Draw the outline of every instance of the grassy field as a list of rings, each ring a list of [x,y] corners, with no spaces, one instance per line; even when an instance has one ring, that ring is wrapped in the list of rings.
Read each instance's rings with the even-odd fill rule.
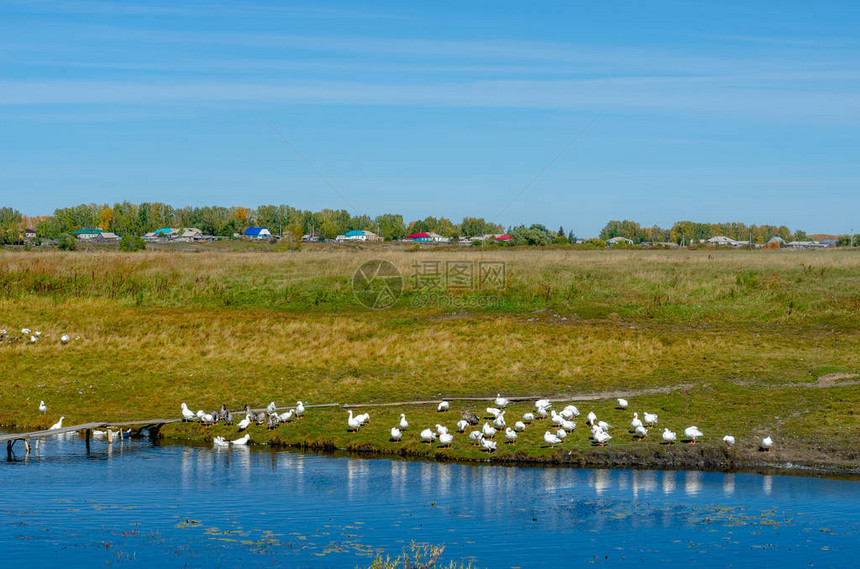
[[[628,424],[633,410],[658,412],[661,424],[677,430],[694,423],[708,435],[695,452],[719,451],[719,438],[728,431],[740,438],[736,456],[745,459],[860,467],[860,387],[852,377],[860,371],[860,251],[675,251],[473,250],[315,247],[294,251],[263,251],[243,246],[123,254],[103,249],[83,252],[0,251],[0,326],[14,335],[25,327],[43,332],[43,339],[32,345],[22,341],[0,345],[0,424],[39,427],[66,415],[66,422],[176,417],[180,400],[196,408],[261,406],[274,399],[279,403],[376,403],[457,397],[546,396],[575,400],[583,414],[592,409],[618,428]],[[399,446],[387,441],[388,430],[402,410],[417,428],[441,422],[432,406],[371,407],[372,423],[355,436],[346,432],[345,410],[315,409],[305,419],[274,431],[254,430],[255,441],[473,459],[482,456],[460,436],[450,450],[417,443],[417,429]],[[404,276],[402,297],[390,309],[369,311],[355,301],[352,274],[365,260],[390,260]],[[464,288],[438,288],[434,298],[415,274],[448,262],[479,269],[479,263],[505,263],[505,284],[472,282]],[[689,454],[690,448],[663,448],[655,431],[641,444],[620,428],[608,449],[592,449],[580,427],[563,449],[591,463],[619,450],[644,456],[651,452]],[[542,445],[543,424],[528,429],[515,447],[499,450],[497,457],[542,459],[560,454]],[[170,436],[200,438],[227,433],[224,427],[177,425],[163,429]],[[444,423],[452,427],[463,408],[481,412],[487,403],[455,402]],[[759,438],[766,433],[779,442],[768,457],[754,452]],[[617,393],[632,393],[630,414],[613,409]],[[507,415],[510,425],[529,404],[521,403]],[[45,418],[35,411],[40,398],[50,405]],[[67,346],[58,341],[63,332],[74,338]]]

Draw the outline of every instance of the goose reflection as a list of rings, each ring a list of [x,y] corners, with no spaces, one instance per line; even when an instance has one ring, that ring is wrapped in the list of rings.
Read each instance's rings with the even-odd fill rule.
[[[600,495],[611,486],[611,480],[612,472],[609,470],[598,469],[593,471],[593,477],[591,481],[591,484],[597,494]]]
[[[652,471],[634,471],[632,477],[632,486],[634,497],[638,497],[639,492],[641,491],[645,493],[654,491],[657,487],[656,472]]]
[[[773,476],[771,475],[762,475],[762,489],[764,494],[770,496],[772,491]]]
[[[407,484],[407,463],[393,459],[391,462],[390,476],[391,482],[391,491],[401,497],[404,496]]]
[[[723,484],[723,492],[728,495],[732,495],[735,490],[735,476],[732,472],[724,475]]]
[[[673,471],[664,471],[662,477],[662,489],[664,494],[667,495],[671,494],[675,491],[676,487],[676,473]]]
[[[700,492],[702,487],[702,473],[698,471],[688,471],[685,476],[684,488],[687,495],[694,496]]]

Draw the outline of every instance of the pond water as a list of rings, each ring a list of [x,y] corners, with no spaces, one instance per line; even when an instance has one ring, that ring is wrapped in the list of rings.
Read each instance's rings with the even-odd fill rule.
[[[140,439],[111,445],[95,440],[88,456],[78,436],[44,442],[37,456],[0,463],[0,553],[3,566],[80,567],[127,565],[182,567],[367,567],[378,550],[397,555],[410,540],[446,546],[443,560],[473,561],[476,567],[543,567],[550,564],[622,566],[663,563],[747,567],[784,563],[789,566],[852,567],[860,550],[860,486],[858,482],[806,477],[691,472],[523,468],[329,456],[243,448],[221,450],[190,446],[156,445]]]

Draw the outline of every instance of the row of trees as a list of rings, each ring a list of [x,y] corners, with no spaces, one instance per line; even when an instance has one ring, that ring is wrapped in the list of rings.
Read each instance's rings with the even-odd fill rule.
[[[807,240],[807,234],[801,230],[791,231],[787,226],[759,225],[747,225],[741,222],[723,223],[700,223],[689,221],[678,221],[669,230],[655,226],[642,228],[638,223],[628,220],[612,220],[600,231],[600,239],[605,240],[620,236],[630,239],[635,243],[650,242],[659,242],[690,243],[694,240],[699,241],[720,235],[741,241],[751,240],[755,243],[765,243],[773,237],[779,237],[786,241],[799,240]]]
[[[178,208],[162,203],[135,203],[123,202],[112,205],[84,204],[55,210],[54,215],[41,220],[35,227],[37,237],[54,238],[80,228],[90,227],[125,235],[141,235],[165,227],[197,227],[207,234],[219,236],[231,236],[253,226],[267,227],[273,234],[291,234],[298,236],[315,232],[330,239],[354,229],[373,231],[388,240],[401,239],[414,232],[431,231],[452,238],[503,232],[502,226],[478,218],[466,217],[459,225],[446,218],[427,217],[407,224],[400,214],[383,214],[373,218],[367,215],[352,215],[346,210],[323,209],[317,212],[298,209],[288,205],[263,205],[256,208],[211,206]]]

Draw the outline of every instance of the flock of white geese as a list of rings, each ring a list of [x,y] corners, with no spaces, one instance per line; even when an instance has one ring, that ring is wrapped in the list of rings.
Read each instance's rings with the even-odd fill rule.
[[[515,445],[518,438],[532,423],[548,419],[553,426],[544,432],[543,439],[550,447],[561,445],[577,425],[575,421],[581,414],[575,405],[567,405],[560,412],[553,409],[550,399],[540,399],[534,402],[534,411],[526,413],[510,427],[505,416],[509,400],[498,393],[494,401],[495,407],[486,408],[487,415],[481,428],[472,430],[466,435],[473,444],[490,453],[497,450],[496,436],[499,432],[507,444]],[[263,425],[272,428],[303,416],[305,412],[305,405],[299,400],[295,407],[279,414],[274,401],[267,406],[265,411],[256,413],[246,405],[244,418],[237,425],[239,432],[245,431],[253,424]],[[184,421],[198,420],[204,424],[210,425],[222,422],[233,425],[233,414],[223,406],[220,410],[207,413],[202,410],[193,413],[183,401],[180,408]],[[591,410],[586,416],[591,438],[597,446],[605,446],[613,437],[610,432],[614,427],[596,416]],[[658,414],[645,412],[640,419],[638,412],[634,412],[629,426],[635,440],[642,441],[658,423]],[[442,424],[436,424],[434,428],[423,428],[418,435],[421,442],[431,444],[437,441],[442,447],[451,447],[455,434]],[[465,435],[466,431],[480,423],[480,419],[471,411],[462,411],[462,417],[456,424],[456,433]],[[350,408],[347,419],[347,430],[356,434],[370,419],[369,412],[355,415]],[[405,414],[401,414],[398,423],[390,428],[390,440],[399,443],[410,426]],[[250,434],[246,434],[232,441],[220,436],[214,438],[214,446],[247,445],[251,443]],[[696,425],[684,428],[683,434],[690,445],[705,435]],[[676,443],[677,433],[665,427],[662,432],[662,440],[669,445]],[[769,435],[760,441],[760,449],[768,453],[773,446],[773,439]],[[736,443],[734,435],[725,435],[721,440],[730,448]],[[437,413],[449,412],[450,404],[442,400],[437,407]],[[628,410],[629,404],[626,399],[618,398],[617,409]]]

